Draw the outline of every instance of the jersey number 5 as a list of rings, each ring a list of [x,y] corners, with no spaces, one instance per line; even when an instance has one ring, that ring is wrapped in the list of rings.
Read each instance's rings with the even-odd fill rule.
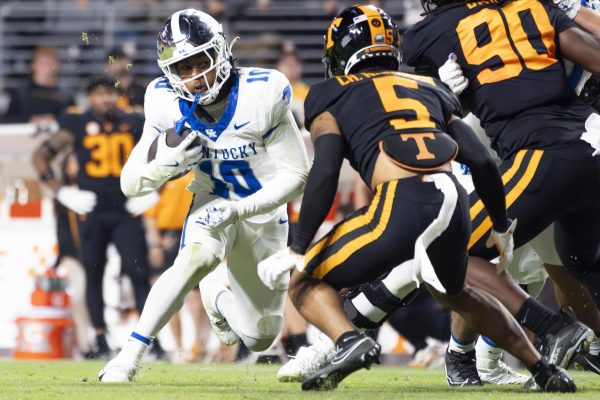
[[[417,99],[409,98],[402,98],[397,96],[395,88],[397,86],[418,90],[418,84],[417,79],[430,84],[434,84],[433,79],[426,77],[419,77],[413,76],[407,77],[403,77],[401,73],[398,74],[376,77],[372,79],[380,98],[386,112],[394,112],[408,110],[415,112],[415,118],[409,121],[404,118],[396,118],[390,119],[389,123],[396,129],[435,128],[435,123],[430,120],[430,114],[425,105]]]
[[[518,76],[524,68],[535,70],[540,70],[558,62],[554,57],[555,51],[554,36],[555,32],[544,7],[539,1],[513,1],[499,9],[485,8],[461,20],[456,29],[465,59],[469,64],[478,66],[487,64],[477,75],[477,79],[481,85],[497,82]]]

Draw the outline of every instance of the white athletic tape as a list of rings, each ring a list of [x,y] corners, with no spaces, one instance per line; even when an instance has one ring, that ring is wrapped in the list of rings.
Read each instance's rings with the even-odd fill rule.
[[[418,288],[420,281],[418,277],[419,273],[422,280],[430,285],[438,291],[446,294],[446,290],[438,278],[426,252],[428,246],[446,230],[449,224],[455,209],[458,196],[456,188],[452,180],[447,174],[440,173],[429,175],[429,177],[444,195],[444,199],[438,215],[419,237],[415,244],[415,260],[413,272],[413,279]]]

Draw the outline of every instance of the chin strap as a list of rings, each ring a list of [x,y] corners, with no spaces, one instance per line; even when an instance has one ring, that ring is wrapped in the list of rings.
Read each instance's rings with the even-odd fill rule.
[[[182,116],[182,118],[177,121],[175,125],[175,130],[180,136],[186,126],[186,124],[193,116],[195,110],[198,104],[199,99],[201,94],[197,93],[194,98],[192,105],[189,110],[186,114]]]
[[[233,38],[229,44],[229,52],[231,56],[232,52],[233,47],[235,44],[240,38],[241,37],[237,36]]]

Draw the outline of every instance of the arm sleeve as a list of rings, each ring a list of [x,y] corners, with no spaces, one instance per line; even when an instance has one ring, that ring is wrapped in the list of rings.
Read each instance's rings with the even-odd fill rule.
[[[265,142],[266,151],[278,170],[277,175],[254,194],[237,201],[238,211],[241,219],[269,212],[299,196],[304,189],[308,173],[309,165],[303,140],[290,111],[288,111],[274,131]]]
[[[475,190],[482,201],[494,225],[494,229],[498,232],[505,232],[508,228],[508,219],[506,213],[506,208],[505,197],[502,180],[499,171],[493,158],[483,144],[476,136],[472,129],[463,121],[459,119],[454,119],[448,123],[448,132],[455,140],[459,146],[459,152],[455,160],[466,165],[470,168]]]
[[[298,254],[304,254],[310,245],[317,231],[325,219],[335,198],[343,155],[344,142],[341,136],[333,134],[326,134],[317,138],[314,144],[314,161],[309,174],[300,210],[298,225],[293,238],[291,249]]]
[[[148,194],[160,187],[168,179],[160,174],[154,167],[155,161],[147,162],[149,148],[161,130],[146,122],[143,131],[142,136],[131,152],[128,159],[123,168],[120,179],[121,189],[125,196],[130,197],[136,197]]]

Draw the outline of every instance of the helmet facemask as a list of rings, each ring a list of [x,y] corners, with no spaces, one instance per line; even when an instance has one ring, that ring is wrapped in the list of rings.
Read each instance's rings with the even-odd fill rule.
[[[178,47],[183,47],[180,51],[184,52],[184,56],[171,58],[167,61],[158,61],[159,66],[172,85],[179,96],[189,101],[194,101],[195,95],[187,88],[185,84],[198,79],[202,80],[207,89],[201,95],[198,101],[199,104],[204,105],[212,103],[217,97],[220,90],[231,74],[231,53],[223,35],[217,33],[211,40],[200,46],[195,47],[187,43],[178,44]],[[177,64],[186,59],[202,53],[206,55],[211,62],[210,67],[198,74],[184,79],[181,78],[177,70]],[[216,75],[213,83],[207,79],[207,74],[216,69]]]

